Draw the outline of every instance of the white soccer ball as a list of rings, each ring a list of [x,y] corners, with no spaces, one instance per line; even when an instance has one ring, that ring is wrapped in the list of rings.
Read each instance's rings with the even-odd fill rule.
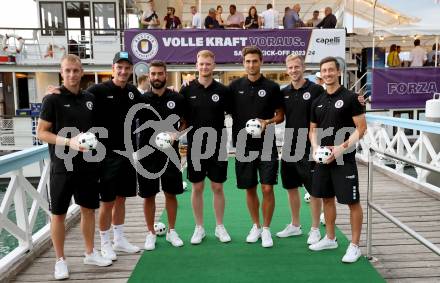
[[[321,213],[320,216],[320,223],[325,226],[325,218],[324,213]]]
[[[315,160],[319,163],[324,164],[328,160],[332,153],[330,149],[324,146],[320,146],[315,152]]]
[[[304,201],[307,203],[311,202],[310,201],[311,196],[310,195],[307,191],[304,196]]]
[[[159,133],[156,137],[155,142],[157,146],[158,147],[162,149],[167,149],[171,147],[172,145],[172,139],[170,135],[170,134],[163,132],[161,133]]]
[[[97,145],[98,142],[96,137],[93,133],[89,132],[85,132],[87,133],[81,133],[78,137],[78,142],[81,147],[86,149],[89,150],[96,149]]]
[[[185,190],[186,191],[188,186],[186,181],[184,181],[182,182],[183,190]]]
[[[166,225],[164,223],[160,222],[156,222],[155,224],[154,222],[154,228],[156,235],[161,236],[166,234]]]
[[[259,120],[257,119],[251,119],[247,121],[246,126],[246,132],[254,137],[258,137],[261,135],[262,131],[262,126]]]

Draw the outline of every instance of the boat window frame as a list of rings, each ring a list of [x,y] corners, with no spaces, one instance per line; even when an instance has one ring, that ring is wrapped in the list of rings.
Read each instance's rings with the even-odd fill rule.
[[[116,2],[92,2],[92,6],[93,18],[92,20],[93,24],[93,30],[94,36],[113,36],[117,35],[118,22],[117,19],[117,7]],[[99,31],[96,26],[95,15],[96,15],[95,10],[95,4],[109,4],[113,5],[114,9],[113,14],[115,22],[115,26],[113,31],[109,30],[107,30],[101,31],[105,33],[100,33],[100,29]]]
[[[64,6],[62,1],[40,1],[39,4],[39,14],[40,28],[40,32],[41,36],[52,36],[51,32],[49,31],[53,30],[54,31],[53,36],[65,36],[66,34],[66,24],[64,12]],[[50,7],[57,5],[59,5],[61,9],[61,16],[63,27],[61,28],[55,29],[51,27],[43,27],[43,19],[42,14],[43,16],[42,9],[42,5],[47,5]]]

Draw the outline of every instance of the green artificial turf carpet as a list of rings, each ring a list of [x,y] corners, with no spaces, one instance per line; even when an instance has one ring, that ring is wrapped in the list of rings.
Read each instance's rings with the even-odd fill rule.
[[[345,264],[340,261],[349,243],[346,237],[337,229],[337,236],[339,247],[335,250],[313,252],[309,250],[306,241],[311,222],[309,206],[303,200],[301,210],[301,220],[303,235],[295,237],[281,239],[276,237],[275,233],[283,229],[290,220],[290,212],[287,200],[287,194],[280,184],[275,187],[276,206],[271,228],[274,244],[273,248],[261,248],[261,240],[253,244],[246,243],[245,239],[252,225],[245,201],[245,192],[236,188],[234,161],[229,160],[228,179],[224,186],[226,201],[224,223],[233,240],[229,243],[220,243],[214,235],[215,222],[212,204],[212,196],[209,181],[205,181],[205,205],[204,210],[206,236],[201,245],[191,245],[190,240],[194,227],[194,223],[191,205],[190,183],[188,182],[189,190],[178,197],[179,206],[176,230],[184,242],[184,247],[176,248],[166,241],[164,236],[157,238],[155,251],[144,252],[136,266],[129,280],[130,283],[139,282],[278,282],[369,282],[386,282],[363,256],[356,264]],[[164,213],[161,221],[166,223],[166,213]],[[324,227],[321,227],[321,235],[325,234]]]

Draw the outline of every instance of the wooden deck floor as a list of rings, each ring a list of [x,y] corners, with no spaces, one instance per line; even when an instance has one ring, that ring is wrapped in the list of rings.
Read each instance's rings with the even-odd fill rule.
[[[373,263],[381,275],[389,282],[440,282],[440,257],[435,254],[420,244],[377,213],[373,213],[373,255],[378,260]],[[374,193],[376,202],[406,224],[436,244],[440,244],[440,200],[420,192],[392,179],[381,173],[375,171],[374,178],[375,189]],[[101,268],[82,265],[83,251],[80,231],[78,225],[67,234],[66,249],[71,274],[69,282],[85,282],[93,280],[94,283],[126,282],[135,266],[140,255],[119,255],[118,260],[111,267]],[[36,260],[29,267],[14,278],[14,282],[45,282],[53,280],[53,274],[54,252],[52,247]],[[127,236],[135,244],[142,247],[145,235],[145,228],[144,224],[141,199],[135,198],[128,201],[126,224]],[[350,232],[348,208],[339,205],[337,223],[339,228],[350,238]],[[364,208],[364,223],[366,223],[366,200],[367,168],[363,165],[359,165],[360,183],[362,204]],[[363,252],[365,253],[366,224],[364,225],[361,243]],[[163,197],[158,206],[160,212],[163,208]]]

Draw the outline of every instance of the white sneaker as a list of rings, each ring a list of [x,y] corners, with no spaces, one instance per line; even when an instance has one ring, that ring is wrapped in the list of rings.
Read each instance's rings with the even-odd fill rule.
[[[325,218],[324,213],[321,213],[320,216],[320,223],[325,226],[326,225],[325,220]]]
[[[145,242],[144,247],[145,250],[150,251],[155,249],[156,237],[156,235],[149,231],[147,233]]]
[[[222,243],[226,243],[231,241],[231,238],[224,226],[225,225],[217,225],[215,229],[215,235]]]
[[[140,251],[140,248],[136,246],[131,244],[125,237],[123,237],[119,239],[114,241],[113,247],[114,251],[117,251],[129,253],[136,253]]]
[[[111,243],[109,242],[105,242],[101,244],[101,254],[104,258],[109,259],[113,261],[117,260],[117,256],[112,247]]]
[[[204,228],[202,226],[196,225],[194,232],[191,238],[191,244],[195,245],[200,244],[205,236],[206,236]]]
[[[168,231],[166,235],[166,241],[170,242],[174,247],[180,247],[184,245],[183,241],[182,241],[177,233],[174,229],[172,229]]]
[[[325,237],[318,242],[309,246],[309,249],[315,251],[319,251],[327,249],[335,249],[339,246],[338,245],[336,238],[332,240],[327,237],[327,234]]]
[[[353,263],[357,261],[361,256],[362,254],[360,248],[352,243],[351,242],[347,249],[345,254],[342,259],[342,262],[347,263]]]
[[[85,258],[83,259],[83,263],[87,265],[94,265],[103,267],[107,266],[112,265],[112,260],[110,259],[104,258],[97,250],[93,249],[93,252],[90,254],[85,254]]]
[[[312,227],[308,234],[309,235],[307,240],[307,244],[312,245],[318,243],[321,238],[321,234],[319,229],[313,228]]]
[[[69,278],[69,273],[67,263],[64,259],[65,258],[60,258],[56,261],[54,271],[54,278],[57,280],[61,280]]]
[[[294,236],[302,235],[302,233],[301,226],[296,226],[290,223],[291,224],[286,225],[286,227],[281,231],[277,233],[276,232],[277,237],[284,238]]]
[[[268,227],[264,227],[262,230],[261,235],[262,243],[262,247],[267,248],[272,247],[273,245],[273,241],[271,235],[270,229]]]
[[[250,243],[254,243],[258,241],[258,240],[261,236],[261,228],[258,228],[256,224],[254,224],[248,235],[246,239],[246,242]]]

